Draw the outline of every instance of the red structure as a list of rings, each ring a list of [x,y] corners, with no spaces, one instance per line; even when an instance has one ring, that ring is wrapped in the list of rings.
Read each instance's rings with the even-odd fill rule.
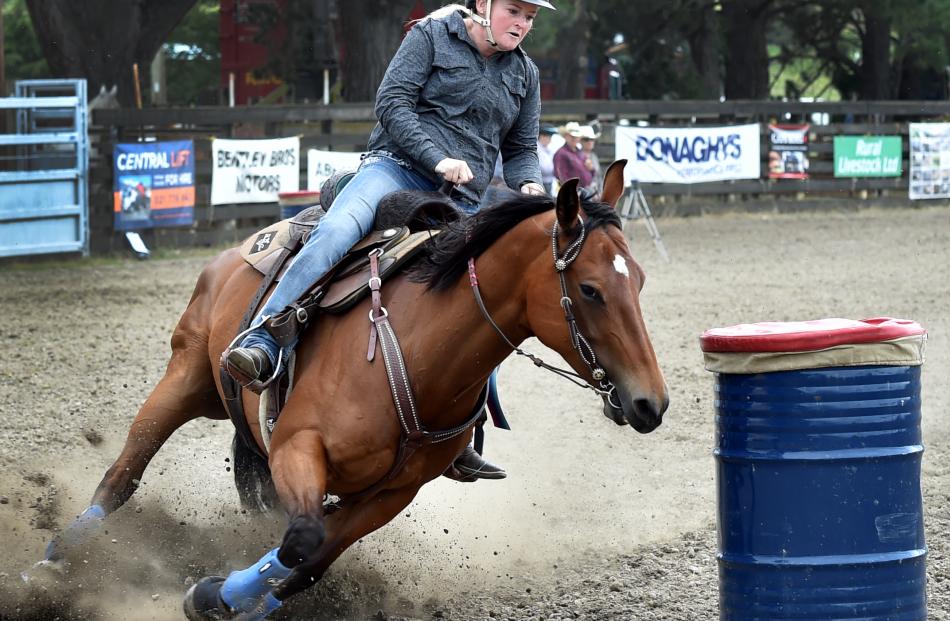
[[[287,97],[284,81],[265,69],[275,50],[281,50],[287,40],[287,0],[220,0],[219,29],[221,60],[221,87],[226,99],[231,75],[234,76],[235,105],[253,104],[281,89],[280,95],[272,98],[273,103],[285,101]],[[608,99],[607,67],[590,58],[585,77],[584,98]],[[546,101],[554,98],[557,80],[557,64],[554,58],[535,58],[541,72],[541,98]],[[425,16],[427,12],[421,0],[417,1],[403,22],[407,32],[415,21]],[[261,14],[272,17],[274,24],[266,33],[266,45],[256,40],[261,32]],[[341,60],[347,52],[345,43],[337,38],[337,56]]]
[[[227,94],[231,74],[234,74],[235,105],[252,104],[284,86],[283,81],[265,69],[270,55],[268,48],[278,49],[287,38],[286,15],[286,0],[220,0],[219,29],[221,60],[221,88]],[[255,12],[268,13],[276,17],[274,27],[267,33],[268,46],[256,41],[262,27],[251,19]]]

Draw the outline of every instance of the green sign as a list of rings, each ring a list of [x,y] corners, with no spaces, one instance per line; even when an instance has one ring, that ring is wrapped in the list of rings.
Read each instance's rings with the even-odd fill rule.
[[[881,177],[900,176],[902,172],[902,138],[898,136],[835,136],[834,141],[834,177]]]

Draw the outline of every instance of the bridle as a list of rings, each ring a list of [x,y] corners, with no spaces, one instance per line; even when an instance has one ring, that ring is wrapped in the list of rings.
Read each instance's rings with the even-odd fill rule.
[[[609,404],[618,410],[622,410],[622,406],[616,394],[616,387],[607,379],[605,370],[598,365],[595,352],[579,329],[573,310],[574,304],[567,291],[565,272],[579,255],[586,237],[586,227],[579,213],[580,233],[576,239],[568,245],[563,254],[559,253],[558,238],[558,223],[556,219],[552,228],[552,251],[554,262],[554,267],[558,274],[561,292],[560,302],[569,331],[572,345],[590,371],[593,378],[600,386],[595,386],[577,373],[551,365],[543,361],[540,357],[525,351],[513,343],[504,333],[492,318],[485,305],[479,287],[474,258],[469,258],[468,265],[471,286],[479,308],[485,318],[495,331],[515,353],[528,358],[536,365],[567,379],[577,385],[589,389],[606,398]]]

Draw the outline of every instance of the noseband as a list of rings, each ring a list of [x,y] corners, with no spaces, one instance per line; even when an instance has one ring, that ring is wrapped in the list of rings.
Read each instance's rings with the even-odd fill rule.
[[[556,219],[552,228],[552,251],[554,262],[554,267],[558,274],[561,292],[560,302],[570,334],[571,344],[590,371],[592,377],[600,386],[595,386],[577,373],[551,365],[543,361],[540,357],[525,351],[513,343],[503,332],[490,315],[481,296],[473,257],[468,262],[470,281],[476,301],[484,317],[497,333],[517,354],[528,358],[537,366],[543,368],[563,377],[579,386],[590,389],[607,399],[611,406],[617,409],[623,409],[616,395],[616,388],[606,377],[606,372],[597,363],[596,355],[588,341],[580,331],[573,310],[573,302],[568,293],[564,272],[579,255],[586,237],[586,226],[578,213],[581,225],[578,237],[568,245],[563,254],[559,254],[558,239],[558,223]]]

